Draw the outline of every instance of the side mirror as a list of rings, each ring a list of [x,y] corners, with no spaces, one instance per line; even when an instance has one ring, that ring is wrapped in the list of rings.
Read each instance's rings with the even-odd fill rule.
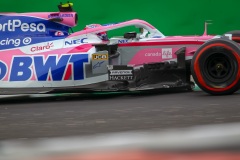
[[[129,32],[124,34],[124,38],[129,39],[136,38],[137,37],[137,33],[135,32]]]

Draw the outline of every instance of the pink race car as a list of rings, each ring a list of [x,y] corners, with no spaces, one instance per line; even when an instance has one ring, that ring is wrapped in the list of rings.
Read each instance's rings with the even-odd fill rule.
[[[71,32],[73,27],[77,25],[78,18],[77,13],[72,10],[73,3],[59,4],[59,12],[23,13],[1,13],[0,20],[0,30],[1,34],[0,43],[0,88],[1,94],[36,93],[73,92],[106,91],[134,91],[170,89],[177,89],[190,90],[194,84],[191,81],[191,75],[199,87],[208,93],[216,95],[230,94],[238,90],[240,82],[240,72],[239,68],[240,62],[240,48],[238,43],[239,31],[229,33],[224,36],[209,36],[206,32],[201,36],[165,36],[153,26],[142,20],[132,20],[119,23],[103,25],[95,24],[87,25],[85,29],[74,33]],[[134,26],[139,28],[139,33],[133,32],[129,32],[119,37],[109,37],[107,32],[111,30],[122,28],[128,26]]]

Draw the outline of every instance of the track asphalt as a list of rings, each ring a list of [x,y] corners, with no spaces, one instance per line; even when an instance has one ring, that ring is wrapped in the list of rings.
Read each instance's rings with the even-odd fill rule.
[[[7,98],[1,100],[0,109],[0,140],[13,139],[24,139],[50,137],[73,136],[92,135],[100,133],[106,133],[127,131],[178,128],[209,124],[217,124],[233,122],[240,122],[240,93],[228,96],[212,96],[200,91],[194,92],[167,93],[151,94],[144,94],[140,93],[130,94],[115,94],[111,93],[105,94],[77,95],[56,95],[48,97],[42,96],[36,96],[31,98],[24,96]]]

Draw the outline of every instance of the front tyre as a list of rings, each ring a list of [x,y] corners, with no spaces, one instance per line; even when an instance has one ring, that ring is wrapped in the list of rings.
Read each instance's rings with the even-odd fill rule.
[[[240,82],[239,77],[240,79],[240,48],[238,44],[230,40],[226,39],[215,39],[207,42],[200,47],[196,52],[193,57],[191,65],[191,72],[195,82],[202,90],[210,94],[215,95],[225,95],[233,93],[239,89]]]

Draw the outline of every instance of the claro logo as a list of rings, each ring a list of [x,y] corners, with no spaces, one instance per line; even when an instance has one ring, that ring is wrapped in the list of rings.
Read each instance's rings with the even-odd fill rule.
[[[53,42],[50,43],[46,44],[48,45],[36,46],[35,46],[31,48],[31,52],[42,51],[52,49],[50,48],[54,47]]]
[[[46,26],[42,23],[37,23],[39,24],[33,23],[22,23],[21,20],[17,20],[18,19],[14,20],[8,20],[8,22],[6,23],[0,23],[0,31],[4,31],[3,32],[7,31],[12,32],[16,31],[16,30],[18,27],[21,31],[26,32],[30,31],[31,32],[37,32],[35,31],[41,32],[45,32],[46,30]]]

